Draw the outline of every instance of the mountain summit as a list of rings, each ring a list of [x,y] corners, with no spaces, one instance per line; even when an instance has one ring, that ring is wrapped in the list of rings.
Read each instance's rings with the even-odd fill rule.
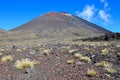
[[[80,37],[85,37],[96,36],[104,34],[111,32],[101,27],[87,21],[71,14],[63,12],[50,12],[48,13],[47,13],[30,21],[28,23],[24,24],[23,25],[13,29],[10,31],[17,31],[21,32],[25,34],[37,34],[37,35],[45,37],[45,36],[49,37],[47,36],[57,37],[64,36],[75,37],[73,36]]]

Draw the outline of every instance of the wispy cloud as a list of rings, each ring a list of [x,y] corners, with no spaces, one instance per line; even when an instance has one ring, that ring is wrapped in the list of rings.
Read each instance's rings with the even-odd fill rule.
[[[109,8],[110,10],[107,0],[100,0],[100,3],[101,1],[104,5],[104,9],[99,10],[98,13],[99,18],[103,20],[104,22],[109,23],[111,22],[110,18],[111,16],[109,12]]]
[[[98,14],[100,18],[101,19],[106,22],[108,23],[112,22],[110,20],[111,15],[107,13],[103,10],[99,10]]]
[[[95,7],[93,6],[95,5],[86,5],[83,10],[82,12],[78,11],[76,11],[77,16],[81,17],[89,21],[92,19],[96,11]]]
[[[101,0],[99,1],[104,2],[106,0]]]
[[[104,9],[109,10],[110,8],[109,9],[109,5],[107,1],[108,0],[100,0],[100,3],[101,1],[104,5]]]
[[[112,17],[109,11],[110,8],[109,7],[107,0],[100,0],[100,2],[105,6],[103,8],[99,9],[98,9],[93,5],[87,5],[89,4],[85,5],[85,6],[82,11],[76,11],[76,15],[82,18],[91,22],[93,22],[97,21],[98,23],[98,21],[103,23],[101,24],[109,24],[114,21],[111,20],[111,16]]]

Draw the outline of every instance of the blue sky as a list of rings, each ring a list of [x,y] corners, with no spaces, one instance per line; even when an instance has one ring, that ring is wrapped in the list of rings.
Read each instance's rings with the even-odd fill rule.
[[[47,12],[55,11],[56,12],[61,12],[61,11],[70,13],[80,17],[96,24],[114,32],[120,32],[120,4],[119,6],[120,1],[118,0],[0,0],[0,28],[7,30],[9,30],[15,27],[17,27],[39,16]]]

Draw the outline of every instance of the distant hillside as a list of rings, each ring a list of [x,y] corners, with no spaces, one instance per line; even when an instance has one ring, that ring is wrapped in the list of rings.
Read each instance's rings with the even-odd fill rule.
[[[7,31],[6,31],[2,29],[0,29],[0,35],[7,34]]]
[[[11,30],[12,31],[14,32],[19,31],[19,33],[13,35],[28,35],[43,37],[65,37],[65,38],[69,37],[73,38],[71,37],[85,37],[96,36],[104,34],[111,32],[101,27],[91,23],[78,17],[68,13],[60,12],[51,12],[49,13],[43,14],[43,15],[34,19],[29,22]]]

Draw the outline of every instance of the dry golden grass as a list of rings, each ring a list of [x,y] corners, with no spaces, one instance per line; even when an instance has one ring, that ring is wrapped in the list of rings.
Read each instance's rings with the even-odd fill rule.
[[[106,55],[109,51],[109,50],[110,49],[106,48],[102,50],[102,55]]]
[[[105,61],[102,61],[95,64],[95,65],[99,67],[103,67],[108,68],[113,66],[109,63]]]
[[[45,49],[43,52],[47,55],[49,55],[51,51],[50,49]]]
[[[28,48],[25,47],[21,49],[23,50],[24,51]]]
[[[35,52],[36,51],[32,50],[31,49],[30,54],[35,54]]]
[[[116,69],[110,68],[106,68],[106,69],[109,74],[113,74],[117,72]]]
[[[95,64],[95,65],[99,67],[104,67],[105,63],[105,61],[102,61]]]
[[[2,54],[4,53],[0,53],[0,56],[4,55]]]
[[[38,61],[34,61],[34,65],[38,65],[42,63]]]
[[[32,61],[27,58],[25,59],[19,60],[15,62],[15,67],[18,69],[23,69],[30,68],[34,67],[34,62]]]
[[[67,60],[67,64],[73,64],[74,62],[74,60],[70,59],[72,60]]]
[[[92,77],[96,76],[97,73],[96,72],[94,69],[88,69],[87,74],[88,76]]]
[[[74,56],[76,58],[81,58],[83,56],[79,53],[75,53]]]
[[[86,62],[90,62],[91,60],[89,57],[85,56],[86,57],[82,56],[80,59]]]
[[[84,50],[89,50],[87,51],[91,50],[87,47],[85,47]]]
[[[0,52],[3,52],[4,54],[5,50],[6,49],[0,49]]]
[[[111,68],[112,66],[113,65],[107,62],[105,64],[104,62],[104,67],[107,68]]]
[[[75,52],[77,50],[72,49],[74,50],[72,50],[67,51],[71,54]]]
[[[9,62],[13,60],[13,59],[11,55],[7,55],[7,56],[2,57],[1,61],[4,62]]]
[[[103,61],[95,64],[97,65],[95,66],[104,67],[106,69],[109,74],[113,74],[117,71],[113,68],[112,64],[111,64],[107,62]]]
[[[22,52],[22,50],[21,49],[17,49],[17,52]]]

